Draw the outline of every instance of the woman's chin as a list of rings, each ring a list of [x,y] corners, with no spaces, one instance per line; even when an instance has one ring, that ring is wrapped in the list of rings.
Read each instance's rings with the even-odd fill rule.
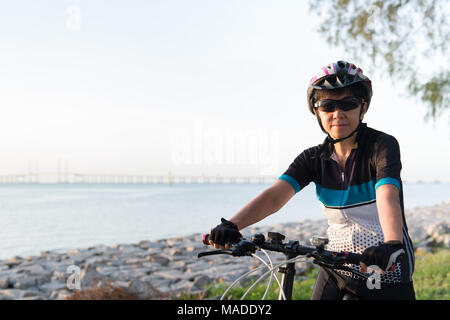
[[[349,128],[334,128],[332,131],[331,136],[335,139],[339,139],[343,138],[347,136],[352,132],[347,129]]]

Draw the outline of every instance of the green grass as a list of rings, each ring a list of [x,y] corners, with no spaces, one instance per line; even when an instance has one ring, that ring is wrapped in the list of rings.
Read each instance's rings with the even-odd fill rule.
[[[416,253],[416,260],[415,271],[413,276],[413,280],[416,294],[416,299],[421,300],[450,300],[450,249],[437,249],[436,253]]]
[[[315,268],[310,271],[301,277],[297,277],[294,283],[293,294],[292,298],[295,300],[309,300],[312,293],[312,288],[318,273],[319,268]],[[220,298],[224,293],[230,284],[226,283],[220,282],[211,284],[205,288],[204,294],[198,295],[192,295],[188,293],[184,293],[173,298],[178,299],[208,299],[216,297]],[[233,300],[239,300],[257,279],[257,277],[251,277],[244,280],[244,284],[234,286],[227,294],[226,299]],[[269,277],[267,277],[264,281],[260,281],[249,293],[244,300],[259,300],[263,297],[268,285]],[[277,300],[280,292],[278,285],[275,279],[273,279],[272,283],[267,296],[265,300]],[[277,274],[277,275],[281,283],[281,275]]]
[[[416,264],[413,278],[416,296],[417,300],[450,300],[450,250],[447,249],[437,248],[434,253],[416,253]],[[312,289],[316,279],[319,269],[316,267],[301,277],[296,276],[294,284],[293,295],[293,300],[309,300],[312,293]],[[204,299],[221,297],[224,292],[228,288],[229,284],[221,282],[211,284],[205,288],[204,294],[194,295],[187,293],[182,293],[172,299]],[[243,284],[233,287],[227,295],[227,299],[235,300],[239,300],[256,279],[255,277],[246,280]],[[245,300],[260,300],[263,296],[267,287],[268,278],[254,287],[247,296]],[[266,300],[274,300],[278,299],[279,293],[279,289],[277,284],[274,279]],[[280,281],[282,277],[278,274]]]

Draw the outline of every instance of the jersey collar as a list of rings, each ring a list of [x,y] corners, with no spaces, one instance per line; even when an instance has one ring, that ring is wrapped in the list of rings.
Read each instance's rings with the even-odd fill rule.
[[[331,142],[327,136],[324,141],[320,146],[319,153],[320,151],[319,157],[324,160],[330,160],[333,152],[333,146]],[[367,128],[367,124],[365,123],[361,123],[358,132],[356,133],[357,135],[356,140],[357,144],[357,148],[354,149],[359,149],[363,140]]]

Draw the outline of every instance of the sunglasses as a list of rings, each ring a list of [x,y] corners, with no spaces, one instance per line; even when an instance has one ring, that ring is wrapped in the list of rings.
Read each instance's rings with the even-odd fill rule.
[[[314,107],[318,110],[324,112],[333,112],[338,108],[343,111],[347,111],[355,109],[363,102],[364,102],[364,99],[355,97],[348,97],[340,100],[336,100],[326,99],[318,101],[314,104]]]

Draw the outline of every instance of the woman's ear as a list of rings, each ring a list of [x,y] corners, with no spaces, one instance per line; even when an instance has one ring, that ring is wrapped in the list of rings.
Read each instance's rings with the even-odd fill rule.
[[[367,108],[368,106],[367,102],[364,102],[362,106],[363,109],[361,113],[361,117],[360,120],[362,121],[366,112],[367,112]]]

